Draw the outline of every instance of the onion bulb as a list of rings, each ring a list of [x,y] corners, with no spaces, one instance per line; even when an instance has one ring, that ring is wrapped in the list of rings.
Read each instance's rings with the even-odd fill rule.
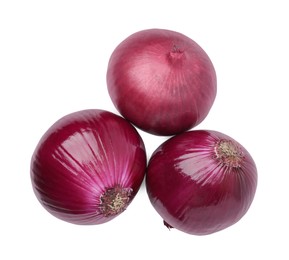
[[[47,211],[56,217],[65,221],[76,224],[99,224],[104,223],[114,218],[123,212],[131,202],[138,191],[144,178],[146,166],[146,156],[144,144],[136,129],[126,120],[108,111],[93,109],[89,109],[73,113],[65,116],[52,125],[40,140],[33,154],[31,161],[31,177],[33,188],[37,198]]]
[[[149,29],[137,32],[129,36],[118,45],[113,52],[109,60],[107,71],[107,86],[112,101],[119,112],[128,120],[141,129],[152,134],[161,135],[174,135],[185,131],[197,125],[202,122],[209,112],[215,99],[217,86],[215,69],[209,57],[203,49],[194,41],[188,37],[178,32],[162,29]]]
[[[195,235],[207,235],[224,229],[238,222],[245,214],[248,210],[253,200],[257,185],[257,171],[255,163],[247,150],[239,143],[232,138],[226,135],[216,131],[206,130],[193,130],[173,137],[162,144],[158,148],[153,154],[149,162],[146,179],[147,192],[152,205],[163,219],[166,226],[175,228],[184,232]]]

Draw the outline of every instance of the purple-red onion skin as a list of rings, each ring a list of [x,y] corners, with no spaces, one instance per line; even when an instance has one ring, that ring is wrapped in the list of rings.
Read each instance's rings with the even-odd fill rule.
[[[201,47],[194,41],[188,37],[180,33],[173,31],[161,29],[149,29],[134,33],[118,45],[112,54],[109,61],[107,72],[107,85],[110,96],[115,106],[121,114],[139,128],[147,132],[158,135],[174,135],[185,131],[197,125],[205,119],[209,112],[215,99],[217,90],[217,83],[215,69],[209,57]]]
[[[76,224],[99,224],[107,222],[120,214],[130,203],[138,191],[144,178],[146,166],[146,154],[144,144],[136,129],[126,120],[110,112],[96,109],[90,109],[73,113],[65,116],[52,125],[39,141],[31,160],[31,178],[34,191],[41,204],[54,216],[65,221]],[[104,195],[105,191],[112,197],[112,190],[126,192],[126,199],[119,209],[112,214],[104,207]]]
[[[163,219],[166,225],[193,235],[207,235],[227,228],[241,219],[248,210],[253,200],[256,191],[257,183],[257,170],[253,159],[245,148],[239,143],[230,137],[219,132],[206,130],[196,130],[183,133],[168,140],[161,145],[153,154],[149,162],[146,179],[147,192],[152,205]],[[232,145],[234,152],[227,152],[225,145],[221,146],[223,153],[227,156],[219,156],[222,152],[217,153],[215,149],[218,143],[227,144]]]

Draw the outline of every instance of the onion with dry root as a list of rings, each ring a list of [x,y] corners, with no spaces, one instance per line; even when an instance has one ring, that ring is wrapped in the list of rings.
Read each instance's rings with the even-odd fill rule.
[[[216,131],[200,130],[196,130],[183,133],[168,140],[161,145],[153,154],[149,162],[146,180],[147,193],[153,206],[163,219],[166,226],[175,228],[187,233],[197,235],[207,235],[224,229],[232,225],[241,219],[249,209],[254,197],[257,185],[257,170],[254,162],[248,151],[239,143],[232,138],[226,135]]]
[[[65,116],[50,127],[40,140],[34,152],[31,162],[31,178],[35,194],[42,205],[53,215],[65,221],[77,224],[99,224],[107,222],[122,213],[131,202],[138,191],[145,175],[146,165],[146,154],[144,144],[136,129],[126,120],[110,112],[96,109],[90,109],[76,112]]]

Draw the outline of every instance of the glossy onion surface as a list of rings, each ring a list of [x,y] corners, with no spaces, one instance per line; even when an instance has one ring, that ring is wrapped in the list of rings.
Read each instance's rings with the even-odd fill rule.
[[[146,166],[146,156],[144,144],[136,129],[126,120],[112,113],[102,110],[92,109],[72,113],[62,118],[49,128],[36,147],[31,162],[31,178],[35,194],[42,205],[53,215],[65,221],[77,224],[100,224],[108,221],[115,217],[125,210],[136,194],[144,178]]]
[[[163,219],[166,225],[194,235],[207,235],[224,229],[232,225],[242,218],[249,208],[253,200],[257,185],[257,172],[255,164],[252,158],[246,149],[236,141],[228,136],[216,131],[197,130],[183,133],[177,136],[173,137],[162,144],[153,154],[149,162],[146,180],[146,185],[149,198],[153,206]]]
[[[210,59],[203,49],[194,41],[188,37],[180,33],[168,30],[160,29],[149,29],[134,33],[118,45],[111,55],[108,66],[107,75],[107,85],[110,96],[115,106],[121,114],[135,125],[143,130],[156,135],[172,135],[180,133],[197,125],[207,116],[215,99],[217,89],[216,74],[212,63]]]

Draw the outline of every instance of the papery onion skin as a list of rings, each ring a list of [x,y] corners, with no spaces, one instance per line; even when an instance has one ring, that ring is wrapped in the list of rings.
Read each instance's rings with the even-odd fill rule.
[[[105,110],[88,109],[69,114],[60,119],[48,129],[39,142],[33,154],[31,161],[31,179],[34,191],[41,204],[54,216],[67,222],[78,224],[101,224],[109,221],[117,216],[126,209],[138,191],[144,178],[146,167],[146,153],[143,141],[134,127],[127,121],[121,117]]]
[[[117,46],[113,52],[110,58],[107,71],[107,83],[109,94],[115,106],[122,115],[136,126],[141,129],[152,134],[165,136],[178,134],[187,130],[197,125],[205,119],[209,112],[215,100],[217,89],[216,73],[213,65],[209,57],[201,47],[194,41],[188,37],[180,33],[174,31],[162,29],[147,29],[135,33],[128,37]]]
[[[162,144],[153,154],[149,162],[146,178],[146,187],[149,198],[153,206],[163,219],[166,226],[175,228],[186,233],[194,235],[206,235],[211,234],[229,227],[241,219],[248,210],[254,198],[257,186],[257,170],[253,159],[247,150],[239,143],[232,138],[220,132],[209,130],[193,130],[173,137]]]

